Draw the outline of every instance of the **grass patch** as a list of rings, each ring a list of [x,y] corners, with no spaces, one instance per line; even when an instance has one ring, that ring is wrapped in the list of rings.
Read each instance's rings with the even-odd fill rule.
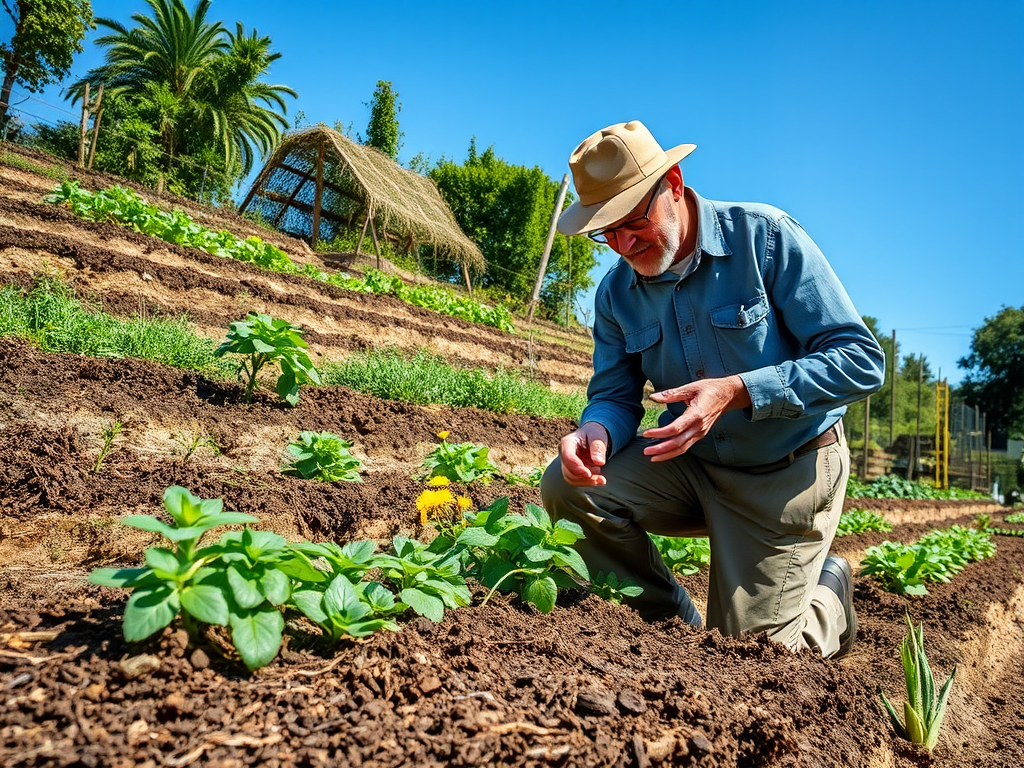
[[[578,418],[586,401],[585,395],[556,393],[539,384],[526,381],[502,369],[492,373],[479,369],[455,368],[437,356],[422,350],[409,359],[396,349],[386,349],[367,353],[356,354],[339,363],[328,362],[319,369],[324,384],[341,385],[379,397],[421,404],[441,404],[453,407],[474,407],[500,413],[514,413],[552,417]]]
[[[222,378],[232,375],[233,370],[230,364],[214,356],[215,343],[195,334],[187,318],[121,320],[84,304],[76,297],[72,288],[54,277],[40,277],[29,291],[9,285],[0,290],[0,336],[15,336],[28,339],[45,351],[79,354],[98,357],[130,357],[146,359]]]
[[[0,163],[28,172],[43,176],[52,180],[66,181],[69,177],[65,170],[58,165],[50,166],[45,165],[33,161],[14,153],[4,151],[0,153]]]

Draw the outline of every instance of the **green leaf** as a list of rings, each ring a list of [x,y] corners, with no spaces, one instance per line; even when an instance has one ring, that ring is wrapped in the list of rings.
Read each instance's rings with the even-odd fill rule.
[[[264,606],[260,608],[239,611],[230,615],[229,623],[232,629],[232,640],[242,660],[251,671],[266,665],[276,657],[282,641],[282,635],[285,624],[283,616],[279,610],[271,606]]]
[[[332,580],[324,594],[323,603],[324,610],[331,616],[336,615],[346,617],[350,620],[362,617],[370,610],[361,600],[352,582],[344,575],[338,575]]]
[[[570,569],[585,580],[590,580],[590,573],[583,559],[576,550],[568,548],[563,548],[554,554],[553,561],[559,566],[566,567]]]
[[[237,565],[233,564],[227,568],[226,573],[233,597],[238,606],[244,609],[254,608],[262,603],[265,598],[259,587],[257,580],[242,572]]]
[[[151,580],[154,585],[160,582],[150,578],[153,571],[149,568],[99,568],[92,571],[87,579],[91,583],[108,587],[130,589],[142,586]]]
[[[186,587],[181,590],[181,605],[183,609],[201,622],[223,626],[227,625],[229,618],[229,605],[222,589],[211,584],[197,584]]]
[[[457,538],[457,543],[466,546],[472,546],[488,548],[493,546],[499,541],[499,536],[493,535],[482,528],[478,527],[467,527]]]
[[[524,580],[521,595],[525,601],[534,605],[543,613],[548,613],[553,610],[557,596],[557,587],[552,578],[546,574],[539,576],[527,576]]]
[[[280,570],[276,568],[270,567],[259,580],[259,590],[273,605],[279,606],[286,602],[290,594],[291,586],[288,576]]]
[[[442,621],[444,616],[444,605],[441,599],[415,588],[406,588],[401,591],[399,598],[418,614],[436,622]]]
[[[174,552],[166,548],[154,547],[148,547],[145,552],[145,562],[160,578],[172,578],[178,574],[179,570],[179,562]]]
[[[293,591],[290,598],[291,605],[293,605],[311,620],[318,624],[323,624],[327,622],[328,618],[327,613],[323,610],[322,605],[324,593],[314,589],[299,589]]]
[[[524,556],[532,562],[538,563],[545,562],[551,559],[555,553],[551,550],[545,548],[539,544],[530,547],[523,552]]]
[[[546,529],[550,529],[552,526],[550,518],[546,510],[541,506],[528,502],[525,506],[526,515],[536,522],[536,524]]]
[[[127,602],[124,615],[123,631],[126,642],[134,642],[142,640],[167,627],[179,613],[180,601],[177,589],[173,585],[162,584],[153,588],[139,588],[134,591]]]

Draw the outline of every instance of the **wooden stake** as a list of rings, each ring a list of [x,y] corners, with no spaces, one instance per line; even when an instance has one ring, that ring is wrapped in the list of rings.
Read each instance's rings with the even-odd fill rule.
[[[532,323],[535,308],[542,286],[557,226],[557,222],[561,212],[569,181],[569,173],[564,175],[556,200],[549,229],[542,256],[535,285],[530,300],[528,314],[528,322]]]
[[[377,269],[381,270],[381,250],[375,226],[375,223],[371,215],[369,222],[372,239],[375,248]]]
[[[367,231],[372,215],[372,204],[368,203],[367,212],[359,239],[357,241],[355,253],[357,257],[360,255],[360,248]]]
[[[84,94],[80,127],[80,140],[77,163],[79,167],[84,167],[85,159],[85,145],[87,130],[87,125],[89,114],[89,103],[90,85],[86,81],[84,89]]]

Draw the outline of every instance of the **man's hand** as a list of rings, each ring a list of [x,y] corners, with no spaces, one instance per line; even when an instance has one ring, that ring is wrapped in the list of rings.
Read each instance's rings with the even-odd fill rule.
[[[646,430],[642,436],[649,438],[668,438],[647,448],[643,451],[655,462],[668,460],[683,454],[695,443],[706,436],[720,416],[729,410],[751,406],[751,399],[741,378],[736,375],[724,378],[707,379],[652,394],[651,399],[659,403],[684,402],[688,405],[684,413],[667,426]]]
[[[601,473],[601,467],[605,464],[609,441],[609,436],[606,428],[595,422],[586,422],[575,431],[560,440],[560,454],[563,478],[572,486],[593,486],[606,484],[606,479]]]

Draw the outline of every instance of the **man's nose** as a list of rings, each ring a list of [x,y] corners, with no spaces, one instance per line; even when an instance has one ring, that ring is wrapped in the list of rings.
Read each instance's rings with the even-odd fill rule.
[[[636,241],[636,235],[626,230],[615,230],[615,250],[620,254],[629,252]]]

